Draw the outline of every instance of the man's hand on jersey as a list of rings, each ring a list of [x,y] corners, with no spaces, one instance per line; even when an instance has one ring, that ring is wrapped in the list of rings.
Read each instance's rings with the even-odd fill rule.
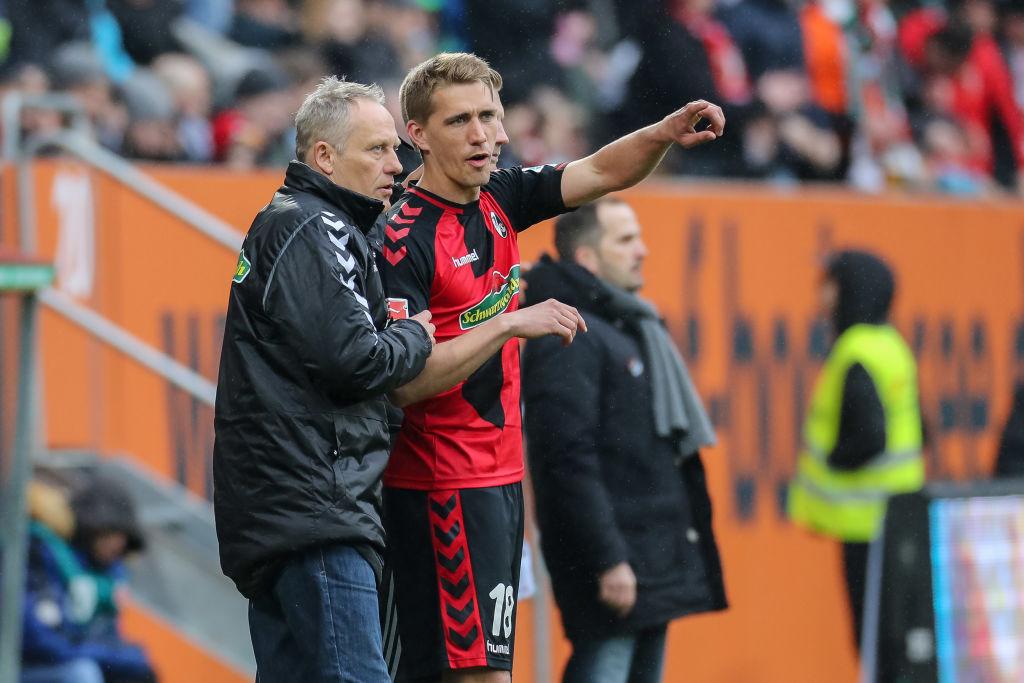
[[[587,332],[586,322],[575,308],[554,299],[549,299],[541,303],[532,305],[504,315],[507,323],[511,325],[511,332],[514,337],[532,339],[548,335],[556,335],[562,338],[564,346],[571,344],[577,331]]]
[[[409,317],[409,319],[417,322],[425,329],[430,339],[432,345],[437,344],[434,337],[435,331],[435,325],[431,323],[432,314],[428,309]]]
[[[724,133],[725,123],[725,115],[720,107],[704,100],[698,100],[689,103],[680,109],[665,117],[660,124],[665,134],[682,147],[688,149],[716,139]],[[706,121],[706,125],[700,123]]]
[[[628,615],[635,605],[637,580],[628,562],[622,562],[600,574],[599,581],[599,600],[622,618]]]

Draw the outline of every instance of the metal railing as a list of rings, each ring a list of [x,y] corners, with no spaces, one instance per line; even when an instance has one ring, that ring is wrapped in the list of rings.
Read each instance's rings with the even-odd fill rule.
[[[0,568],[0,683],[17,683],[19,675],[23,600],[26,570],[27,542],[26,487],[31,475],[31,463],[40,446],[37,425],[39,407],[35,353],[38,318],[34,293],[27,293],[23,295],[19,319],[19,359],[17,377],[17,399],[15,433],[8,466],[0,460],[5,470],[0,491],[0,547],[2,551],[2,564]]]
[[[237,230],[183,196],[161,184],[121,157],[103,148],[91,138],[88,120],[73,97],[61,94],[29,96],[13,92],[4,99],[2,106],[4,129],[3,149],[4,159],[17,165],[17,189],[19,245],[23,251],[32,252],[36,250],[37,226],[33,164],[42,150],[60,150],[78,159],[88,166],[111,177],[135,193],[148,200],[211,240],[233,252],[240,248],[243,237]],[[165,353],[141,340],[113,322],[53,288],[40,293],[39,300],[45,306],[207,405],[214,404],[215,384]],[[20,121],[23,111],[30,108],[48,109],[67,114],[71,120],[71,128],[34,136],[22,141],[20,134]]]
[[[33,164],[41,151],[55,149],[77,158],[91,168],[109,176],[215,242],[236,253],[244,238],[238,231],[179,194],[163,186],[125,160],[99,146],[92,138],[88,119],[72,96],[60,94],[33,96],[11,92],[0,105],[3,128],[2,153],[4,162],[16,165],[19,249],[30,254],[37,250],[37,225]],[[7,474],[4,516],[3,579],[0,583],[0,683],[15,683],[18,679],[23,581],[27,542],[25,491],[31,475],[32,462],[41,447],[41,398],[35,361],[21,362],[18,383],[26,393],[18,412],[14,449],[16,458]],[[47,308],[209,406],[215,405],[216,384],[94,311],[56,289],[48,287],[33,298]],[[71,127],[21,140],[21,121],[24,110],[34,108],[60,112],[69,118]],[[25,306],[21,321],[24,343],[34,348],[37,323],[33,307]]]

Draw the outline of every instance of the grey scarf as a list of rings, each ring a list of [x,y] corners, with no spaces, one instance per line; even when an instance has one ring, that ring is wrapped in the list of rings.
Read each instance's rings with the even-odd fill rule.
[[[656,431],[659,436],[676,442],[678,455],[684,457],[694,454],[702,447],[716,445],[717,439],[713,427],[694,385],[684,361],[654,307],[645,300],[600,280],[600,286],[607,298],[608,312],[614,317],[621,317],[640,335],[652,390],[652,406]]]

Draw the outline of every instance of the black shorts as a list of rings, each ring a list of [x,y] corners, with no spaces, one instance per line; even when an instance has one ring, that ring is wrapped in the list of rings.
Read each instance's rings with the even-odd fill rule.
[[[399,660],[397,680],[437,680],[443,671],[479,667],[512,671],[512,663],[524,526],[523,497],[521,483],[494,487],[440,491],[424,491],[388,488],[384,489],[384,522],[388,534],[387,577],[381,591],[384,649],[389,666]],[[397,605],[397,620],[389,604]]]

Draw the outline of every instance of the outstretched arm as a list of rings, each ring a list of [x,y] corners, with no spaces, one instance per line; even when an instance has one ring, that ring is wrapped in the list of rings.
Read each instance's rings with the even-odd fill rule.
[[[674,142],[687,149],[716,139],[724,133],[725,117],[720,107],[703,100],[690,103],[665,117],[662,121],[638,130],[610,143],[591,155],[567,165],[563,174],[561,187],[563,200],[566,206],[577,207],[610,193],[632,187],[652,173]],[[694,127],[703,119],[710,121],[707,129],[697,132]]]
[[[510,339],[515,337],[529,339],[550,335],[560,337],[565,345],[570,344],[578,330],[586,331],[586,323],[575,308],[552,299],[545,302],[500,315],[479,327],[451,340],[436,345],[423,370],[417,377],[392,393],[392,400],[401,407],[421,401],[444,392],[467,378],[490,358]]]

